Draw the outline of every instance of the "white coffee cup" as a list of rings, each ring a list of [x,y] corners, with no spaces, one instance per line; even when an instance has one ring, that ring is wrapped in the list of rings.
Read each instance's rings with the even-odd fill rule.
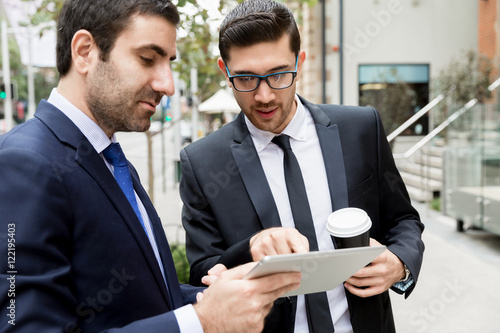
[[[369,232],[372,224],[371,219],[365,211],[361,209],[352,207],[343,208],[333,212],[329,215],[326,227],[330,234],[334,237],[336,248],[349,248],[354,247],[369,246],[370,232]]]

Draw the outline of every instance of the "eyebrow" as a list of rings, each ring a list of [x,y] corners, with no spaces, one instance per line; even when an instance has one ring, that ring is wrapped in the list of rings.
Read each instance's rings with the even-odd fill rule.
[[[167,52],[164,49],[157,45],[153,43],[150,43],[136,48],[137,51],[140,51],[151,50],[155,52],[162,57],[163,57],[167,56]],[[170,61],[174,61],[177,58],[175,54],[174,56],[170,57]]]
[[[291,65],[283,65],[272,68],[268,72],[268,73],[273,72],[275,72],[283,70],[290,66]],[[258,75],[253,72],[249,71],[236,71],[235,70],[234,75],[242,75],[246,74],[253,75]]]

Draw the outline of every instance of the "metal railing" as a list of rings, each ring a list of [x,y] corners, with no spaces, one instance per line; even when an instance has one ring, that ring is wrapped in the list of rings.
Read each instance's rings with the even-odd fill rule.
[[[479,101],[475,98],[469,101],[461,108],[452,114],[442,123],[430,132],[423,138],[403,154],[394,154],[394,158],[400,158],[407,159],[419,150],[427,143],[453,122],[473,107]],[[388,141],[392,140],[400,134],[441,101],[445,97],[443,93],[438,96],[394,131],[387,137]],[[489,91],[495,90],[500,84],[500,77],[487,87]]]
[[[387,136],[388,143],[389,142],[390,142],[418,120],[440,102],[444,99],[445,95],[446,94],[442,93],[430,102],[401,125],[395,130]]]

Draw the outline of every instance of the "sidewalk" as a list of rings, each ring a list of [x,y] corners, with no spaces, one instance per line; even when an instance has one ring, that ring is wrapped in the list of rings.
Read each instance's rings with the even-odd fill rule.
[[[171,132],[166,131],[165,143],[166,145],[165,171],[163,172],[162,167],[161,140],[159,136],[153,137],[153,155],[154,189],[153,203],[161,220],[165,230],[169,243],[179,242],[185,244],[185,235],[184,231],[181,227],[181,219],[182,203],[179,194],[178,184],[175,180],[174,173],[174,165],[173,160],[178,158],[179,153],[173,151]],[[132,163],[139,174],[143,186],[148,190],[148,181],[147,138],[144,133],[127,133],[119,132],[117,137],[127,157]]]
[[[185,233],[181,222],[182,206],[182,202],[179,195],[178,184],[174,185],[176,186],[171,185],[167,187],[166,193],[161,192],[161,187],[155,191],[154,203],[160,217],[167,236],[168,241],[172,243],[176,242],[185,243]]]
[[[500,237],[476,230],[469,230],[464,233],[455,232],[455,220],[427,208],[422,204],[415,204],[421,215],[422,222],[427,226],[422,236],[426,247],[424,255],[424,260],[418,283],[413,293],[406,300],[398,295],[391,292],[395,320],[398,332],[406,333],[421,332],[431,333],[462,332],[474,332],[489,333],[498,332],[497,321],[500,314],[500,259]]]

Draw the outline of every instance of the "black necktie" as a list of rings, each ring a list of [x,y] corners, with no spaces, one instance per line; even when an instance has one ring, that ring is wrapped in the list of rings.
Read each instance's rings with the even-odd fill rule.
[[[274,137],[272,142],[279,146],[284,152],[284,168],[285,180],[294,221],[296,229],[302,234],[307,237],[309,242],[311,251],[318,251],[318,246],[312,216],[302,175],[298,162],[291,148],[288,134]],[[332,321],[326,292],[321,292],[312,294],[305,295],[306,310],[308,321],[309,331],[312,333],[328,333],[335,332]]]

